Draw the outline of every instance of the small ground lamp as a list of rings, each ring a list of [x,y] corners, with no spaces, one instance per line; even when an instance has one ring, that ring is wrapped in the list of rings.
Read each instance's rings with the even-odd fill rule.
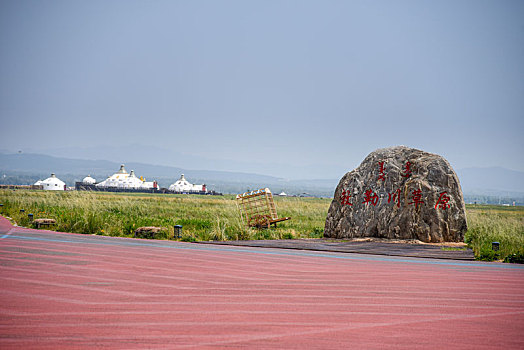
[[[182,228],[184,226],[180,225],[175,225],[174,228],[174,238],[181,238]]]
[[[25,209],[20,209],[20,213],[24,213],[25,211]]]
[[[495,251],[499,251],[500,247],[500,243],[498,242],[492,242],[492,250]]]
[[[31,213],[28,214],[28,219],[32,222],[34,217],[35,216]]]

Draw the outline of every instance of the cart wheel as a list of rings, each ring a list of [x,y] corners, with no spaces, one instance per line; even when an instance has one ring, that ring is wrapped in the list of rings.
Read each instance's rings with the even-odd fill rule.
[[[252,227],[263,228],[268,228],[270,224],[270,219],[269,215],[261,215],[257,214],[249,218],[248,225]]]

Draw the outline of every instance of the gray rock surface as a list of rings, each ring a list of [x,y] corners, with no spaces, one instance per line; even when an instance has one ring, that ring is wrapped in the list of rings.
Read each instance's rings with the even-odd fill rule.
[[[327,215],[324,237],[338,238],[376,237],[394,239],[415,239],[425,242],[462,242],[467,228],[465,208],[461,187],[457,176],[447,161],[442,156],[403,146],[399,146],[377,150],[368,155],[358,168],[344,175],[338,185]]]

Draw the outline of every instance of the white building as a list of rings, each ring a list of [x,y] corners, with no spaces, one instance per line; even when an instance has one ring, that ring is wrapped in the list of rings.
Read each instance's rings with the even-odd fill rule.
[[[54,173],[52,173],[50,177],[44,180],[38,180],[34,185],[42,185],[44,190],[55,190],[64,191],[66,188],[66,184],[62,181],[56,177]]]
[[[158,186],[156,181],[151,182],[147,182],[140,178],[136,177],[134,172],[132,169],[131,173],[127,173],[123,164],[122,164],[119,171],[100,183],[96,184],[97,187],[106,187],[128,189],[156,189]]]
[[[176,192],[206,192],[206,186],[205,184],[199,185],[192,184],[185,179],[184,174],[182,174],[180,178],[174,183],[169,186],[169,191]]]
[[[92,175],[89,175],[83,179],[82,182],[84,184],[89,184],[89,185],[97,183],[95,179],[90,176]]]

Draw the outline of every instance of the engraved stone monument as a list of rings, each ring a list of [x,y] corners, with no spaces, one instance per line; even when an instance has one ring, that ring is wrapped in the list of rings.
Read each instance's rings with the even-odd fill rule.
[[[344,175],[336,188],[335,195],[328,212],[323,236],[331,238],[352,238],[371,237],[393,239],[413,239],[425,242],[463,242],[467,226],[464,201],[458,178],[448,162],[442,156],[403,146],[399,146],[377,150],[368,155],[358,168]]]

